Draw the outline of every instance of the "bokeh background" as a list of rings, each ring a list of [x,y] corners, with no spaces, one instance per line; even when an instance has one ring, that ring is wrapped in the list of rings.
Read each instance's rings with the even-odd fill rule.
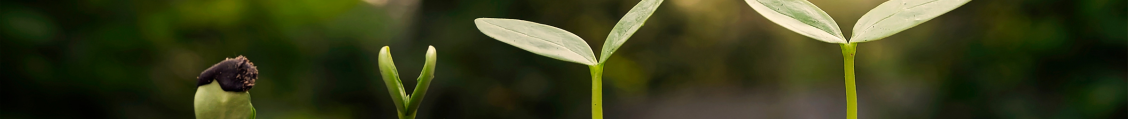
[[[389,46],[404,79],[413,79],[419,72],[427,45],[436,46],[439,56],[436,77],[420,110],[419,119],[537,118],[558,119],[590,118],[590,77],[585,66],[535,55],[485,36],[475,28],[472,19],[486,17],[522,19],[559,27],[581,36],[598,52],[612,27],[638,0],[5,0],[0,2],[0,75],[4,76],[0,85],[0,117],[7,119],[26,118],[193,118],[192,97],[196,88],[194,78],[203,70],[227,57],[246,56],[258,66],[261,74],[251,93],[260,118],[270,119],[394,118],[395,109],[379,76],[375,57],[380,47]],[[883,40],[859,44],[856,66],[861,118],[881,119],[925,119],[980,118],[1039,119],[1126,118],[1128,111],[1128,12],[1125,0],[976,0],[937,18]],[[722,118],[806,119],[842,118],[845,114],[842,58],[838,45],[810,39],[766,20],[741,0],[666,0],[651,18],[608,62],[604,76],[604,106],[607,118],[642,119],[699,119]],[[835,19],[847,35],[858,18],[885,0],[810,0]],[[409,91],[416,81],[404,80]]]

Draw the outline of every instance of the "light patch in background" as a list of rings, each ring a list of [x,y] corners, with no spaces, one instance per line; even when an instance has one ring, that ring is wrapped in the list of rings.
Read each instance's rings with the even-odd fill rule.
[[[55,36],[56,32],[55,24],[50,17],[40,12],[30,9],[18,7],[13,7],[5,6],[5,8],[0,8],[5,11],[0,12],[0,23],[2,23],[3,30],[3,34],[16,40],[33,44],[40,44],[48,42]]]

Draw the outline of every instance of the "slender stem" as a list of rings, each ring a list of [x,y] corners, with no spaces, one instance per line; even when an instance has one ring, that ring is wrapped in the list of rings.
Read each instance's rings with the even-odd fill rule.
[[[403,119],[414,119],[415,117],[415,115],[405,115],[399,118]]]
[[[398,111],[397,111],[399,119],[414,119],[414,115],[408,115],[405,113]]]
[[[602,78],[601,80],[603,69],[603,64],[599,64],[597,65],[593,65],[589,66],[591,72],[592,80],[592,97],[591,101],[592,105],[592,119],[603,119],[602,100]]]
[[[854,56],[855,58],[857,43],[850,43],[848,44],[840,44],[842,51],[844,59],[845,80],[845,84],[847,95],[847,119],[857,119],[857,114],[858,110],[856,87],[855,81],[854,60]]]

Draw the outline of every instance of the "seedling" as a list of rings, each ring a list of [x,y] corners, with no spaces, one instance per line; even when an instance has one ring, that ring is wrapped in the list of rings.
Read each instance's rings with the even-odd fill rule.
[[[405,94],[405,92],[389,51],[389,46],[384,46],[380,51],[378,58],[378,63],[381,74],[397,110],[397,116],[401,119],[414,119],[417,113],[417,111],[433,77],[436,61],[436,52],[434,46],[429,46],[426,55],[426,60],[422,71],[417,80],[417,85],[412,95]]]
[[[849,40],[845,39],[836,23],[830,16],[810,2],[805,0],[745,0],[753,9],[771,21],[795,32],[814,39],[830,43],[839,43],[844,57],[845,83],[847,94],[847,119],[857,119],[857,97],[855,89],[855,80],[853,62],[856,51],[857,43],[879,40],[915,26],[955,9],[971,0],[892,0],[884,2],[861,17],[854,27],[852,36]]]
[[[198,88],[194,97],[194,105],[195,117],[198,119],[254,119],[256,114],[255,110],[251,103],[249,90],[253,87],[258,74],[257,67],[242,55],[235,58],[227,58],[202,72],[197,78],[198,80],[197,84]]]
[[[592,119],[602,119],[602,90],[601,83],[602,71],[605,61],[632,35],[637,31],[659,6],[663,0],[643,0],[632,8],[614,27],[605,41],[600,58],[602,60],[597,60],[588,44],[578,36],[562,29],[547,25],[522,20],[493,18],[481,18],[475,19],[475,24],[480,31],[488,36],[497,40],[536,54],[560,60],[582,64],[589,66],[592,78]]]

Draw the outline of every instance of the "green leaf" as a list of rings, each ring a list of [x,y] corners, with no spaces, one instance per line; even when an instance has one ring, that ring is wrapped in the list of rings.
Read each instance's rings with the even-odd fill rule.
[[[853,28],[853,34],[850,42],[864,42],[878,40],[892,35],[920,24],[957,8],[971,0],[891,0],[883,3],[862,16]]]
[[[836,22],[827,14],[822,10],[813,4],[805,0],[745,0],[753,9],[771,21],[793,31],[808,37],[818,40],[831,43],[847,43],[840,30]]]
[[[219,83],[214,82],[212,83],[199,86],[194,96],[194,107],[195,117],[198,119],[244,119],[255,114],[251,101],[249,91],[237,92],[225,91],[221,88]]]
[[[421,103],[431,82],[434,77],[434,71],[436,64],[437,56],[435,48],[433,46],[429,46],[426,55],[426,60],[422,71],[417,80],[418,82],[416,88],[410,96],[410,100],[408,102],[407,111],[405,115],[409,115],[413,118],[417,112],[417,110]]]
[[[660,5],[664,0],[643,0],[634,6],[627,14],[622,17],[614,27],[611,32],[606,39],[602,49],[601,56],[599,59],[599,63],[603,63],[608,60],[612,54],[636,32],[654,12]]]
[[[477,28],[483,33],[497,40],[517,47],[536,54],[560,60],[588,65],[592,65],[597,64],[591,49],[586,42],[579,37],[567,31],[551,26],[527,21],[512,19],[488,18],[479,18],[474,20]]]
[[[403,89],[402,83],[399,77],[397,69],[396,69],[389,50],[389,46],[385,46],[379,51],[378,62],[378,66],[386,86],[389,92],[398,112],[404,112],[406,108],[405,105],[406,95]]]

